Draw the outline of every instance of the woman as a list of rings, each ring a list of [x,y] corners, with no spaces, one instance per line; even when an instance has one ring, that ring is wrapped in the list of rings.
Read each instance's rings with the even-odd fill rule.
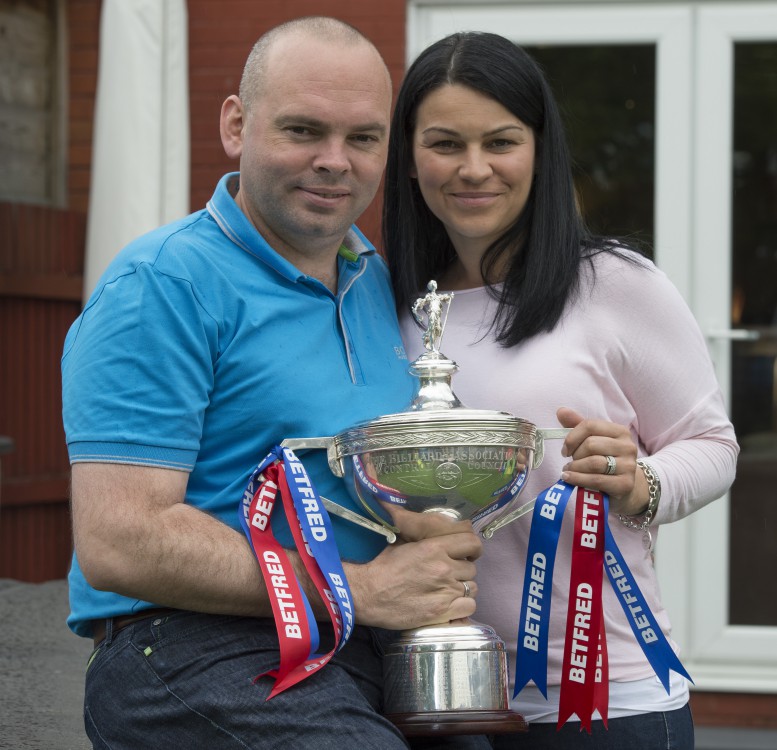
[[[701,332],[677,290],[651,262],[623,244],[591,235],[577,210],[565,137],[555,102],[541,71],[524,51],[502,37],[481,32],[450,35],[424,51],[408,71],[400,91],[392,124],[384,207],[384,243],[410,359],[422,352],[421,336],[409,310],[430,279],[436,280],[441,293],[454,293],[441,349],[461,367],[452,385],[466,407],[508,411],[541,427],[572,427],[563,443],[547,443],[544,462],[530,477],[526,500],[559,480],[606,493],[610,500],[609,527],[662,631],[670,639],[670,623],[659,597],[652,556],[659,525],[683,518],[724,493],[733,481],[738,448]],[[512,703],[531,722],[528,736],[497,735],[494,747],[692,748],[694,739],[686,679],[673,670],[668,695],[639,646],[611,586],[605,582],[602,595],[609,656],[609,729],[596,717],[590,736],[573,720],[557,731],[573,526],[569,518],[561,529],[553,583],[549,641],[547,701],[531,681]],[[514,656],[531,517],[527,516],[497,532],[478,563],[478,619],[495,626]]]

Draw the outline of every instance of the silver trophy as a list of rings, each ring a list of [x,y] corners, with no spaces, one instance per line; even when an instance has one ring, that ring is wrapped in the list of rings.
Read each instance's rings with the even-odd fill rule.
[[[451,379],[459,367],[439,351],[452,294],[438,294],[436,281],[429,281],[427,294],[415,302],[412,313],[423,328],[424,352],[409,367],[420,383],[408,410],[361,423],[332,437],[288,439],[282,444],[293,449],[326,448],[330,470],[344,479],[349,492],[369,518],[322,498],[328,511],[385,535],[391,543],[397,538],[391,512],[396,507],[419,513],[440,513],[454,520],[467,520],[487,540],[496,530],[532,510],[535,501],[519,503],[520,494],[532,469],[542,463],[545,439],[564,437],[568,429],[543,429],[505,412],[467,409],[452,392]],[[504,643],[490,626],[470,621],[405,630],[387,651],[384,661],[384,712],[406,735],[503,733],[526,730],[525,720],[509,708],[507,659]]]

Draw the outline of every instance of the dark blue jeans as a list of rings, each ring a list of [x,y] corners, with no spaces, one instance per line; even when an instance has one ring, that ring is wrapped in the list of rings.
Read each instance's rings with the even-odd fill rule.
[[[312,750],[403,750],[408,749],[491,750],[486,737],[458,737],[439,740],[406,740],[390,722],[381,716],[383,642],[388,633],[358,626],[344,649],[322,671],[266,702],[273,681],[266,677],[254,683],[255,676],[277,666],[279,657],[275,625],[271,620],[210,615],[183,612],[163,618],[146,618],[124,628],[114,636],[109,626],[106,637],[92,656],[86,674],[85,727],[95,749],[134,750],[156,747],[213,750],[244,748]]]
[[[690,709],[687,705],[674,711],[649,713],[609,720],[607,730],[600,721],[593,721],[590,736],[585,730],[580,732],[580,722],[568,722],[557,732],[555,723],[531,723],[527,734],[501,736],[492,738],[492,745],[494,750],[666,750],[694,750],[694,729]]]

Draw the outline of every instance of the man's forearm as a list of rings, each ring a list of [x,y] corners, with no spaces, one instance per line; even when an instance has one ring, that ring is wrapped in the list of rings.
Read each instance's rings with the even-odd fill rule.
[[[93,587],[163,606],[210,613],[263,617],[272,616],[272,608],[258,562],[244,535],[212,516],[183,502],[187,478],[183,473],[158,469],[91,464],[73,467],[73,514],[76,551],[84,576]],[[464,597],[463,581],[473,581],[476,574],[474,561],[482,551],[481,543],[468,524],[419,517],[410,513],[394,518],[407,542],[387,546],[374,560],[361,564],[346,563],[344,568],[351,587],[356,623],[401,629],[473,615],[474,599]],[[328,620],[327,603],[321,601],[296,551],[288,551],[289,558],[318,618]]]
[[[130,522],[113,525],[113,535],[108,540],[92,533],[79,544],[79,531],[76,525],[76,549],[79,560],[89,583],[96,588],[151,602],[161,606],[219,614],[267,616],[272,613],[263,580],[256,560],[243,535],[215,518],[181,502],[156,514],[151,523],[135,526]]]

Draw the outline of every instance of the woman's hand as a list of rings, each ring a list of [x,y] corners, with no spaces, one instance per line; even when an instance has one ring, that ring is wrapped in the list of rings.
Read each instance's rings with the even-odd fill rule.
[[[563,407],[557,411],[557,418],[562,426],[572,428],[565,440],[561,455],[572,458],[563,468],[561,478],[571,484],[607,493],[610,499],[610,507],[613,512],[625,515],[636,515],[644,512],[648,503],[648,487],[643,472],[637,467],[637,449],[627,427],[603,420],[584,419],[580,414],[571,409]]]

